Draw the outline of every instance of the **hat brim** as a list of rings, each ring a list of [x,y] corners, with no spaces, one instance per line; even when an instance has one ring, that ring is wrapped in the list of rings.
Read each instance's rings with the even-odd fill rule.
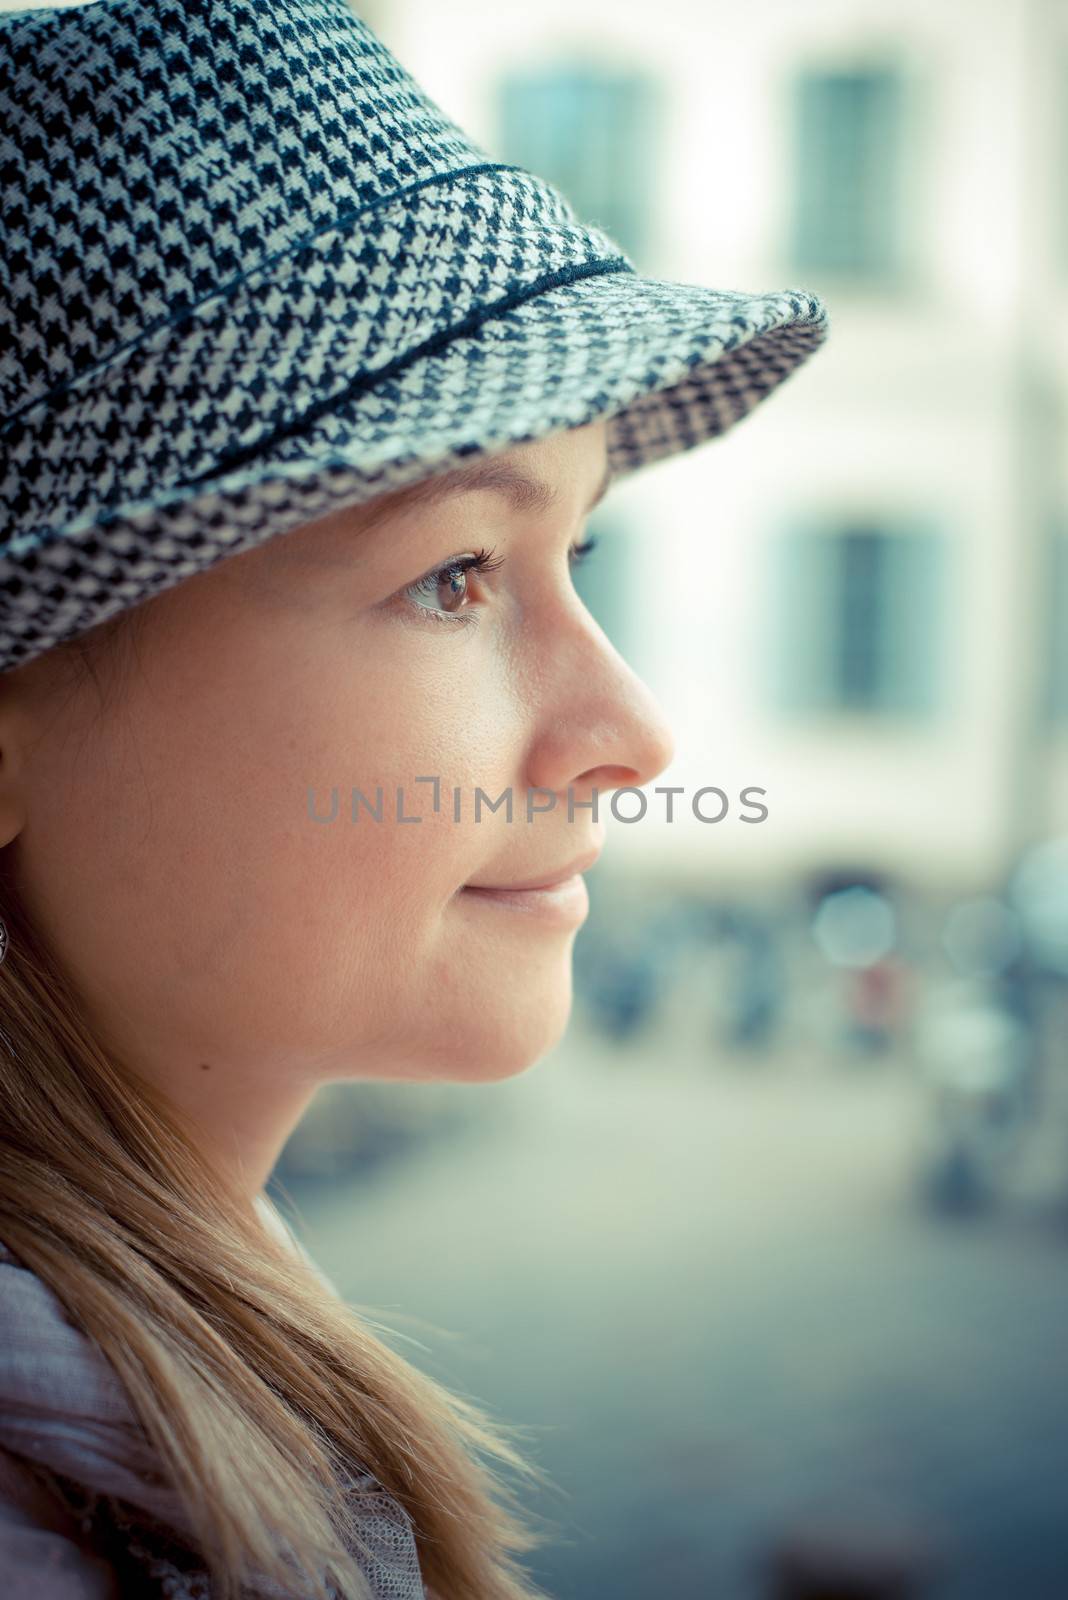
[[[346,504],[364,502],[467,460],[604,418],[610,467],[617,478],[722,434],[779,387],[827,336],[827,315],[817,296],[801,291],[747,295],[610,270],[542,289],[370,382],[363,371],[348,384],[336,365],[323,383],[323,398],[278,432],[220,463],[217,471],[50,530],[48,539],[15,536],[0,555],[0,582],[8,593],[0,669],[8,668],[221,560]]]

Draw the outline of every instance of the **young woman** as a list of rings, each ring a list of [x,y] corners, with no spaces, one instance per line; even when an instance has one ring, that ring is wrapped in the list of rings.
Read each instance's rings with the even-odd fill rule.
[[[557,1042],[569,1016],[571,949],[586,908],[581,877],[604,843],[593,795],[653,780],[673,751],[659,709],[578,600],[571,578],[588,514],[611,480],[724,431],[785,378],[824,337],[823,307],[805,293],[747,296],[641,278],[607,234],[582,224],[555,188],[474,146],[340,0],[105,0],[0,18],[0,219],[5,261],[0,319],[0,1479],[0,1593],[63,1600],[131,1594],[515,1600],[538,1593],[518,1558],[539,1540],[498,1466],[539,1478],[500,1424],[416,1370],[324,1280],[263,1192],[283,1144],[321,1084],[355,1077],[495,1080],[523,1071]]]

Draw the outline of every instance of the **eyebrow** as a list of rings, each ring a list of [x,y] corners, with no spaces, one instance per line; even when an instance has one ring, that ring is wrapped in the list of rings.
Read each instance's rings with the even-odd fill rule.
[[[504,495],[518,512],[546,514],[558,507],[562,498],[557,488],[508,461],[490,458],[429,477],[383,498],[382,511],[387,512],[414,506],[429,507],[459,495],[475,492],[494,492]],[[582,514],[587,516],[603,499],[615,478],[611,466],[606,464],[605,472]]]

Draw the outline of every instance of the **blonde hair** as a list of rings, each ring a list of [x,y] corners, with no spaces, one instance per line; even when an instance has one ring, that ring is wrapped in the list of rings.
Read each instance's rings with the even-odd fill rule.
[[[0,1238],[51,1287],[74,1320],[109,1359],[184,1506],[218,1600],[233,1600],[252,1576],[265,1576],[317,1600],[361,1600],[371,1592],[358,1564],[359,1510],[345,1491],[345,1469],[368,1470],[412,1517],[424,1586],[440,1600],[545,1600],[515,1558],[544,1541],[519,1511],[517,1495],[484,1457],[496,1458],[530,1481],[548,1482],[506,1437],[525,1430],[505,1426],[411,1365],[377,1336],[369,1319],[330,1293],[310,1266],[269,1233],[250,1202],[209,1165],[180,1116],[131,1064],[112,1059],[93,1035],[75,989],[34,928],[17,893],[17,840],[0,853],[1,909],[12,943],[0,971]],[[74,660],[103,686],[95,669],[147,608],[141,605],[50,653],[58,664]]]

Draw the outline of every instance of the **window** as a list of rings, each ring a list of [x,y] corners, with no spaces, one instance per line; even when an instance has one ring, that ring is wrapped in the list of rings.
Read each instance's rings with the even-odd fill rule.
[[[788,714],[839,712],[924,716],[934,711],[938,699],[941,641],[944,631],[944,541],[928,530],[857,521],[834,528],[802,527],[787,532],[777,545],[773,699]]]
[[[597,547],[574,568],[574,587],[581,600],[617,650],[634,666],[640,650],[634,592],[634,580],[640,553],[635,547],[640,541],[631,521],[605,506],[591,513],[581,538],[596,537]]]
[[[654,191],[654,175],[658,169],[655,128],[658,106],[655,81],[637,73],[622,73],[576,62],[538,70],[510,72],[498,88],[499,133],[495,142],[500,158],[539,174],[563,192],[583,223],[602,227],[633,260],[647,249]]]
[[[1055,533],[1052,545],[1052,567],[1049,595],[1050,608],[1048,622],[1049,651],[1048,692],[1047,701],[1051,718],[1058,723],[1068,722],[1068,530],[1062,529]]]
[[[846,71],[807,71],[796,81],[794,114],[792,263],[799,271],[831,274],[863,282],[889,282],[901,272],[904,205],[901,191],[903,116],[903,83],[899,72],[888,68]]]

